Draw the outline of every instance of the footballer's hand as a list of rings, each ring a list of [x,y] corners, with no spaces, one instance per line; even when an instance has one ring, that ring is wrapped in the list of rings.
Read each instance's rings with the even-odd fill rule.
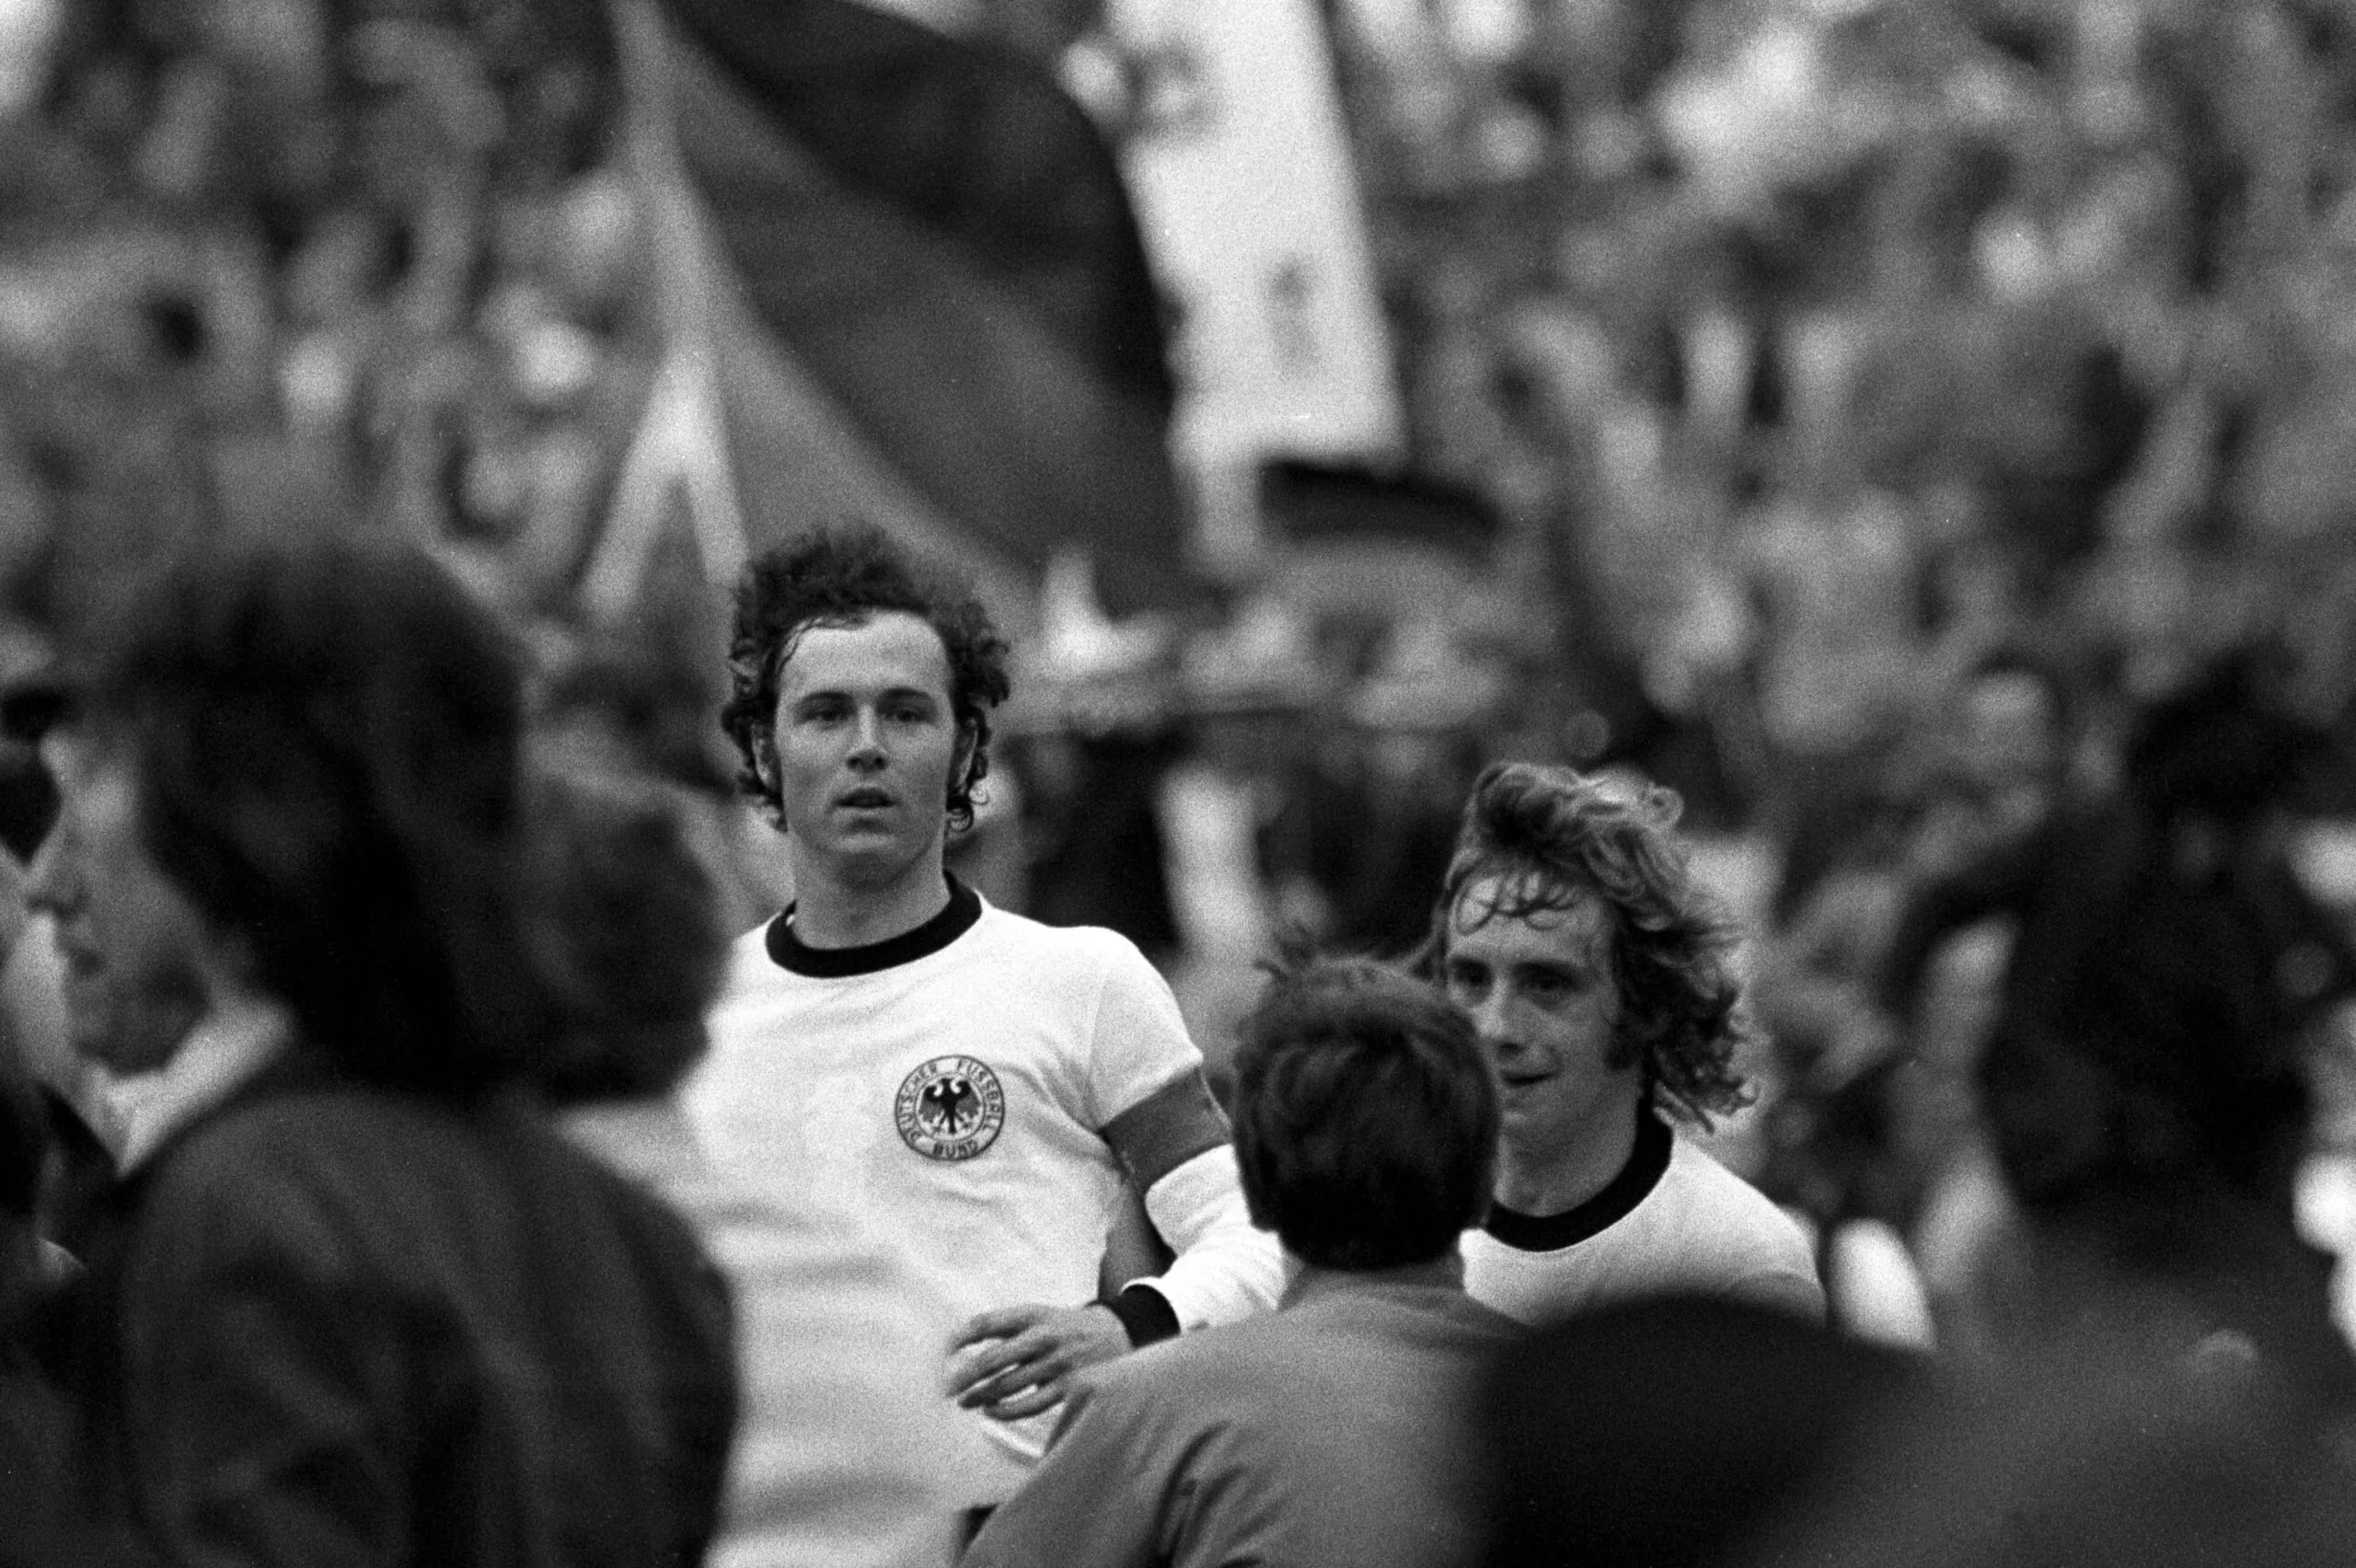
[[[981,1410],[995,1420],[1016,1421],[1052,1409],[1066,1398],[1072,1376],[1082,1368],[1113,1359],[1131,1348],[1122,1320],[1104,1305],[1062,1308],[1034,1304],[978,1314],[964,1324],[955,1338],[948,1366],[947,1390],[961,1407]]]

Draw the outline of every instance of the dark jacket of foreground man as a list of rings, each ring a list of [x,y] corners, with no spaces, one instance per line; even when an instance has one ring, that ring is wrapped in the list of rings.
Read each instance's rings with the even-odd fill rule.
[[[85,1505],[176,1564],[664,1567],[698,1563],[712,1533],[734,1412],[730,1309],[724,1286],[681,1222],[660,1204],[558,1139],[525,1105],[496,1097],[462,1104],[354,1085],[298,1058],[285,1059],[184,1131],[109,1194],[84,1239],[88,1274],[60,1331],[67,1382],[84,1408]]]

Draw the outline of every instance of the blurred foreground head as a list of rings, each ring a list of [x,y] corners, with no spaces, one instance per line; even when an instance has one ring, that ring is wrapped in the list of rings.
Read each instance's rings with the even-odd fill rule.
[[[1460,1232],[1478,1222],[1487,1205],[1495,1160],[1499,1114],[1495,1082],[1468,1019],[1428,986],[1369,959],[1296,960],[1279,966],[1255,1008],[1241,1023],[1235,1061],[1234,1137],[1243,1192],[1255,1225],[1274,1230],[1292,1255],[1315,1267],[1364,1272],[1427,1263],[1453,1256]]]
[[[1593,904],[1605,910],[1611,982],[1617,992],[1618,1020],[1609,1066],[1640,1066],[1646,1084],[1676,1109],[1701,1117],[1730,1112],[1749,1101],[1732,1058],[1752,1029],[1733,962],[1738,938],[1727,910],[1692,875],[1673,831],[1682,805],[1674,792],[1653,785],[1631,790],[1554,765],[1497,763],[1482,772],[1469,799],[1435,915],[1427,957],[1436,977],[1443,976],[1451,943],[1490,921],[1556,917]]]
[[[569,1021],[534,1077],[554,1101],[578,1102],[656,1095],[674,1086],[699,1059],[708,1043],[703,1016],[719,991],[730,948],[710,872],[693,849],[677,804],[646,781],[592,766],[540,767],[531,773],[528,878],[535,954],[546,982]]]
[[[2271,833],[2322,737],[2270,703],[2250,660],[2227,660],[2145,713],[2127,747],[2123,794],[2057,837],[2040,864],[1993,1042],[1982,1063],[1982,1092],[2015,1193],[2034,1210],[2055,1210],[2101,1193],[2146,1194],[2160,1205],[2179,1203],[2189,1186],[2213,1184],[2261,1203],[2282,1192],[2307,1135],[2304,1030],[2323,1002],[2350,985],[2346,940],[2289,873]]]
[[[1901,1398],[1927,1391],[1923,1369],[1898,1353],[1842,1337],[1783,1310],[1716,1297],[1671,1296],[1612,1305],[1541,1330],[1506,1350],[1490,1368],[1481,1401],[1498,1493],[1490,1568],[1530,1568],[1572,1562],[1604,1568],[1696,1568],[1730,1562],[1832,1468],[1867,1422]]]
[[[330,532],[304,539],[214,540],[170,558],[132,589],[81,651],[61,701],[76,777],[65,779],[68,821],[83,840],[60,847],[46,878],[70,964],[100,972],[144,936],[140,922],[179,901],[202,972],[285,1005],[305,1041],[366,1081],[460,1094],[512,1075],[545,1032],[545,1007],[512,905],[518,888],[521,679],[516,651],[495,619],[422,552],[387,536]],[[74,904],[110,899],[127,879],[155,878],[110,930],[86,925],[77,952]]]
[[[2214,1568],[2263,1563],[2271,1568],[2334,1568],[2350,1561],[2356,1538],[2356,1491],[2349,1486],[2344,1436],[2335,1443],[2292,1401],[2236,1382],[2223,1367],[2155,1358],[2132,1336],[2099,1323],[2060,1354],[2036,1356],[1969,1401],[1911,1401],[1830,1455],[1800,1498],[1728,1568]]]

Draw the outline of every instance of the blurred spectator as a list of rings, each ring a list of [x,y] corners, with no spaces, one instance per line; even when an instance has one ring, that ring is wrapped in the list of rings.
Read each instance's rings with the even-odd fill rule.
[[[1954,757],[1986,803],[1989,836],[2001,841],[2035,829],[2055,806],[2069,778],[2077,734],[2073,698],[2064,676],[2047,660],[2020,648],[2000,646],[1974,660],[1962,674],[1952,698]]]
[[[1877,988],[1883,1007],[1901,1008],[1941,934],[2000,914],[2020,924],[1992,1008],[1994,1045],[1974,1037],[1938,1047],[1935,1028],[1954,1006],[1922,1010],[1918,1049],[1939,1072],[1976,1078],[1995,1149],[2015,1199],[2048,1187],[2094,1186],[2121,1194],[2148,1180],[2156,1194],[2190,1170],[2228,1156],[2255,1161],[2238,1178],[2279,1227],[2306,1125],[2300,1041],[2326,1005],[2356,985],[2356,960],[2332,917],[2301,888],[2285,857],[2284,805],[2319,747],[2320,736],[2270,699],[2258,661],[2229,659],[2143,715],[2126,746],[2119,787],[2064,797],[2034,831],[2015,834],[1914,893],[1892,937]],[[1934,1286],[1962,1312],[2003,1310],[1967,1278],[1946,1279],[1934,1263]],[[1931,1251],[1978,1259],[1986,1238],[1924,1236]],[[1963,1205],[1981,1228],[2003,1220],[1976,1201]],[[1966,1160],[1947,1171],[1969,1187],[1979,1180]],[[2176,1147],[2163,1159],[2151,1137]]]
[[[1240,1031],[1236,1102],[1238,1157],[1255,1223],[1273,1228],[1299,1269],[1276,1315],[1170,1343],[1089,1374],[1074,1390],[1047,1456],[1022,1489],[992,1516],[964,1560],[966,1564],[1409,1564],[1433,1568],[1469,1562],[1478,1536],[1476,1477],[1467,1453],[1472,1378],[1481,1362],[1510,1338],[1511,1322],[1466,1297],[1455,1239],[1484,1206],[1496,1145],[1496,1091],[1466,1019],[1423,986],[1362,958],[1283,968]]]
[[[1502,1143],[1495,1200],[1481,1228],[1464,1238],[1468,1287],[1476,1297],[1530,1322],[1609,1301],[1682,1287],[1715,1290],[1820,1318],[1825,1304],[1807,1240],[1792,1219],[1692,1143],[1674,1136],[1664,1113],[1703,1122],[1749,1101],[1733,1055],[1754,1031],[1731,962],[1734,935],[1718,903],[1693,882],[1673,836],[1676,798],[1650,786],[1625,794],[1566,768],[1500,763],[1476,782],[1433,925],[1428,963],[1450,996],[1470,1011],[1503,1080]]]
[[[1790,916],[1762,946],[1754,997],[1774,1043],[1778,1079],[1769,1119],[1771,1166],[1762,1178],[1769,1190],[1818,1220],[1820,1249],[1831,1249],[1850,1223],[1886,1226],[1936,1251],[1943,1241],[1921,1235],[1926,1209],[1943,1216],[1951,1205],[1947,1184],[1971,1178],[1979,1147],[1972,1072],[1992,1020],[2010,926],[1975,917],[1963,939],[1910,927],[1905,918],[1977,859],[2015,849],[2042,824],[2058,800],[2070,745],[2062,686],[2048,666],[2018,651],[2000,649],[1978,658],[1950,698],[1946,726],[1921,736],[1883,764],[1866,805]],[[1893,941],[1906,944],[1909,990],[1927,975],[1932,1000],[1912,1001],[1896,1020],[1883,1010]]]
[[[1815,1568],[1902,1562],[1937,1568],[2001,1564],[2005,1568],[2207,1568],[2211,1564],[2261,1562],[2314,1568],[2344,1562],[2355,1520],[2344,1455],[2276,1396],[2233,1388],[2235,1352],[2221,1346],[2195,1364],[2154,1362],[2142,1336],[2149,1320],[2087,1316],[2083,1332],[1975,1391],[1978,1397],[1865,1424],[1734,1563],[1742,1568],[1806,1562]],[[2120,1307],[2086,1301],[2090,1313]]]
[[[1911,732],[1889,732],[1842,767],[1810,773],[1826,786],[1799,805],[1789,830],[1773,910],[1779,926],[1796,921],[1821,879],[1868,847],[1890,847],[1889,808],[1914,807],[1913,833],[1899,836],[1911,865],[1907,886],[1941,874],[1993,844],[2016,840],[2040,824],[2058,798],[2076,744],[2073,706],[2063,677],[2050,663],[2015,646],[2001,644],[1976,656]]]
[[[45,1326],[61,1277],[40,1232],[43,1177],[50,1149],[40,1088],[17,1058],[12,1043],[0,1041],[0,1563],[12,1568],[70,1568],[104,1563],[133,1564],[146,1560],[126,1541],[75,1524],[70,1504],[72,1490],[67,1458],[71,1430],[67,1407],[41,1363]]]
[[[42,1190],[51,1152],[47,1121],[36,1084],[19,1058],[13,1041],[0,1038],[0,1331],[17,1329],[51,1278],[40,1232]]]
[[[940,1482],[954,1434],[935,1393],[937,1351],[910,1302],[912,1285],[894,1258],[802,1209],[726,1175],[704,1155],[673,1090],[706,1048],[704,1015],[725,971],[729,938],[719,924],[712,881],[677,807],[651,782],[612,771],[591,754],[546,755],[531,792],[534,906],[542,918],[542,956],[574,1022],[539,1079],[575,1141],[653,1192],[687,1218],[728,1279],[735,1306],[741,1412],[711,1563],[735,1568],[936,1568],[950,1559],[958,1521]]]
[[[1314,913],[1319,937],[1338,950],[1394,958],[1407,955],[1428,934],[1431,894],[1448,866],[1462,797],[1478,763],[1472,740],[1441,719],[1426,726],[1345,732],[1284,775],[1283,805],[1263,836],[1273,875],[1298,878],[1317,894],[1307,907],[1296,892],[1294,913]]]
[[[727,1290],[675,1215],[567,1145],[504,1090],[530,1070],[554,1016],[518,912],[520,675],[507,640],[447,575],[405,544],[334,534],[298,547],[225,539],[166,562],[87,649],[43,745],[65,804],[37,870],[34,901],[54,916],[80,1039],[106,1039],[129,1107],[120,1181],[89,1228],[67,1362],[86,1506],[174,1562],[492,1563],[552,1555],[618,1563],[700,1561],[714,1525],[735,1404]],[[105,1033],[125,996],[193,978],[195,1027],[154,1042]]]
[[[37,1085],[18,1059],[12,1042],[0,1039],[0,1473],[11,1477],[11,1489],[36,1505],[63,1496],[64,1474],[55,1463],[63,1416],[34,1364],[34,1319],[56,1280],[45,1258],[40,1226],[43,1181],[50,1150],[46,1121]]]
[[[1761,943],[1751,996],[1773,1045],[1777,1076],[1768,1113],[1773,1154],[1761,1185],[1830,1228],[1851,1217],[1876,1217],[1902,1225],[1912,1206],[1888,1096],[1900,1043],[1897,1031],[1874,1004],[1873,984],[1916,869],[1929,853],[1923,820],[1936,803],[1906,800],[1900,781],[1888,778],[1860,829],[1788,921]]]
[[[1906,888],[1904,905],[1886,936],[1888,946],[1873,963],[1876,1000],[1900,1019],[1911,1019],[1919,1009],[1916,994],[1938,945],[1958,931],[2013,908],[2007,898],[1965,898],[1994,868],[2024,869],[2029,848],[2064,802],[2075,740],[2071,697],[2057,671],[2024,652],[2001,648],[1975,662],[1952,696],[1945,727],[1928,739],[1940,754],[1941,778],[1953,783],[1946,812],[1924,824],[1936,836],[1925,844]]]
[[[722,928],[733,935],[750,928],[791,896],[791,878],[771,835],[741,798],[722,743],[711,733],[710,714],[722,694],[700,665],[703,651],[678,646],[684,640],[670,634],[631,639],[609,632],[593,635],[567,652],[538,695],[534,727],[551,745],[589,755],[583,760],[656,784],[677,809],[678,819],[715,889]]]
[[[1161,715],[1150,723],[1044,733],[1027,737],[1019,749],[1023,773],[1024,841],[1029,862],[1024,914],[1051,926],[1103,926],[1130,939],[1150,960],[1164,967],[1179,953],[1181,936],[1169,886],[1164,833],[1158,813],[1162,779],[1179,754],[1178,737]]]
[[[1611,1303],[1543,1330],[1494,1357],[1482,1390],[1486,1462],[1494,1468],[1495,1528],[1485,1562],[1493,1568],[1530,1568],[1575,1561],[1605,1568],[1698,1568],[1727,1562],[1843,1462],[1863,1434],[1889,1411],[1923,1406],[1940,1391],[1925,1364],[1841,1336],[1772,1308],[1715,1296],[1672,1295],[1644,1301]]]
[[[1761,704],[1766,732],[1782,753],[1796,761],[1845,755],[1876,737],[1911,705],[1917,663],[1913,546],[1906,517],[1888,495],[1866,494],[1842,504],[1813,505],[1796,497],[1757,522],[1747,533],[1761,594],[1767,602]]]
[[[2356,987],[2347,940],[2295,881],[2282,855],[2281,801],[2314,746],[2313,733],[2269,709],[2246,663],[2231,663],[2148,715],[2130,748],[2121,796],[2066,814],[2040,842],[2024,887],[2023,925],[1981,1080],[1997,1157],[2038,1255],[2079,1293],[2102,1281],[2178,1303],[2189,1320],[2246,1337],[2267,1371],[2309,1398],[2341,1407],[2356,1396],[2356,1363],[2328,1320],[2324,1286],[2330,1262],[2298,1238],[2292,1220],[2292,1179],[2309,1139],[2308,1031],[2327,1002]]]
[[[2344,1561],[2351,1520],[2345,1446],[2356,1363],[2327,1312],[2326,1256],[2302,1240],[2291,1219],[2291,1176],[2310,1138],[2304,1035],[2322,999],[2345,988],[2348,974],[2274,863],[2273,819],[2313,736],[2269,708],[2246,663],[2215,670],[2144,717],[2128,753],[2125,785],[2114,797],[2073,804],[2043,836],[2023,880],[2022,928],[1980,1080],[2017,1234],[1994,1353],[1971,1368],[1971,1399],[1881,1424],[1746,1562],[2080,1564]]]

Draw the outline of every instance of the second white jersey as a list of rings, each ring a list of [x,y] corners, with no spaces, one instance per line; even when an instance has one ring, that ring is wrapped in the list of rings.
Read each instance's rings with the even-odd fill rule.
[[[1476,1299],[1523,1322],[1542,1323],[1605,1304],[1669,1292],[1690,1291],[1749,1299],[1821,1320],[1826,1308],[1808,1239],[1799,1226],[1767,1198],[1685,1138],[1673,1137],[1668,1159],[1653,1185],[1630,1210],[1596,1233],[1565,1246],[1537,1251],[1506,1244],[1484,1228],[1466,1232],[1461,1242],[1467,1292]]]

